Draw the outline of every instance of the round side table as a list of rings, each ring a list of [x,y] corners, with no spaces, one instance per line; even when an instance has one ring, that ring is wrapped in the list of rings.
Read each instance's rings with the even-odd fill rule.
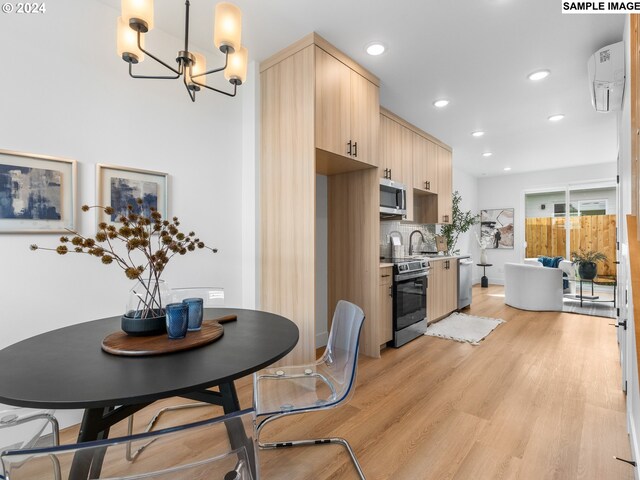
[[[490,267],[494,265],[492,264],[484,264],[480,263],[476,265],[479,266],[483,267],[483,275],[481,278],[481,287],[483,288],[487,288],[488,286],[488,279],[486,275],[486,267]]]

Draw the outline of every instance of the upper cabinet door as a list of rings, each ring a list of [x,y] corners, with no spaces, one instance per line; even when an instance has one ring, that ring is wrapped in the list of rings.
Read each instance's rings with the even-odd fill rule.
[[[316,147],[336,154],[351,157],[352,147],[348,144],[351,140],[350,132],[351,124],[351,70],[341,62],[316,46],[316,123],[315,127]]]
[[[437,145],[438,171],[438,223],[451,223],[452,211],[452,152]]]
[[[351,125],[352,157],[362,162],[375,166],[379,166],[378,143],[380,118],[379,97],[379,87],[355,72],[351,70]]]
[[[379,166],[379,173],[382,178],[388,178],[400,181],[402,174],[402,126],[396,122],[383,115],[380,115],[380,122],[379,143],[380,147]]]
[[[437,193],[438,189],[437,160],[437,145],[420,135],[414,133],[413,138],[413,188],[432,193]]]

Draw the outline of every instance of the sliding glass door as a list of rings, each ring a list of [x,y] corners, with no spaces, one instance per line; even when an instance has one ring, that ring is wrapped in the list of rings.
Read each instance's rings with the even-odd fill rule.
[[[573,252],[584,251],[598,251],[607,255],[607,260],[598,264],[598,276],[616,276],[616,237],[617,219],[616,214],[617,200],[615,183],[608,182],[598,184],[584,185],[571,185],[564,189],[546,190],[525,193],[525,239],[526,245],[525,258],[533,258],[543,256],[571,258]]]

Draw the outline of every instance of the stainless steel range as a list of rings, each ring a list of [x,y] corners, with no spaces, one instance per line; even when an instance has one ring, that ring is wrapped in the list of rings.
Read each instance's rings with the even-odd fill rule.
[[[428,279],[430,267],[427,260],[421,259],[392,259],[394,272],[392,285],[393,293],[393,338],[389,345],[395,347],[399,347],[424,334],[427,327],[427,297]]]

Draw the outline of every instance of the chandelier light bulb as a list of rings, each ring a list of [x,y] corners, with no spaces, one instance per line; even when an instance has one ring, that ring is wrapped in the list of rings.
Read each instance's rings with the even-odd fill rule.
[[[470,134],[474,137],[480,137],[484,135],[486,133],[483,131],[475,131]]]
[[[224,76],[230,83],[240,85],[246,81],[248,58],[248,52],[245,47],[241,47],[239,50],[229,56],[229,61],[227,67],[224,72]]]
[[[199,53],[195,52],[191,52],[194,57],[194,62],[190,68],[190,73],[188,68],[185,72],[187,76],[187,84],[193,87],[197,90],[199,87],[193,83],[192,77],[202,74],[206,72],[206,60],[205,56]],[[195,77],[195,81],[200,84],[206,84],[206,79],[207,77],[203,75],[196,78]]]
[[[214,43],[216,47],[224,53],[228,49],[231,54],[241,48],[241,27],[242,15],[240,9],[231,3],[221,2],[216,5],[214,17]]]
[[[117,50],[118,56],[129,63],[138,63],[143,61],[145,57],[144,53],[139,50],[137,43],[137,32],[130,28],[128,23],[120,16],[117,21]],[[141,37],[141,44],[144,49],[144,34]]]
[[[154,25],[154,4],[153,0],[121,0],[121,6],[122,18],[127,25],[130,25],[132,19],[140,20],[146,24],[146,30],[140,30],[143,31],[149,31],[153,29]]]

